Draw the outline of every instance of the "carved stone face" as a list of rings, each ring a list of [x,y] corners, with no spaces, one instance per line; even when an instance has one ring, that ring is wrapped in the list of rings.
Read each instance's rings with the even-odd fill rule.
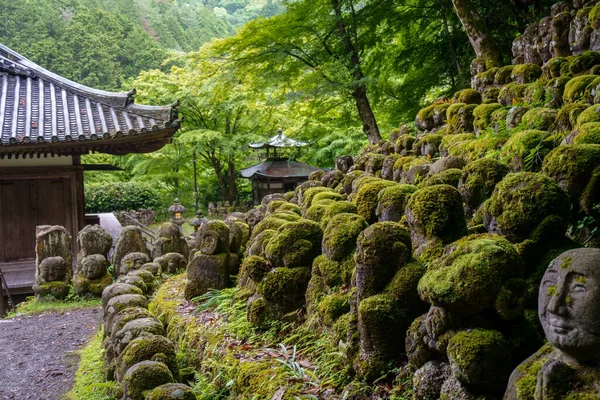
[[[89,279],[96,279],[102,277],[106,273],[107,267],[107,261],[105,257],[99,254],[95,254],[83,258],[80,265],[79,270],[82,275]]]
[[[61,257],[49,257],[40,262],[39,269],[42,280],[46,282],[61,281],[65,279],[66,273],[66,265],[65,260]]]
[[[600,249],[586,249],[582,248],[565,252],[555,259],[548,268],[543,277],[539,293],[539,316],[545,333],[549,342],[564,353],[563,354],[572,360],[582,362],[594,360],[600,360]]]

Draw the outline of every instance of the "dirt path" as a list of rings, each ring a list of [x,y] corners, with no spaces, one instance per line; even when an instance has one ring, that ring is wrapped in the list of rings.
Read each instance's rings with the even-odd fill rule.
[[[6,320],[0,320],[0,400],[58,400],[71,388],[79,359],[74,350],[81,348],[98,328],[101,314],[99,309],[83,309],[62,313],[53,313],[27,317],[18,317]]]

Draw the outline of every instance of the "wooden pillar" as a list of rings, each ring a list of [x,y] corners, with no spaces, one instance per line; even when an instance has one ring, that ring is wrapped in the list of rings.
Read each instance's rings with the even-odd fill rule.
[[[4,317],[6,314],[6,309],[4,301],[4,293],[5,289],[3,283],[4,278],[3,280],[2,272],[0,272],[0,318]],[[8,288],[6,288],[6,291],[8,291]]]

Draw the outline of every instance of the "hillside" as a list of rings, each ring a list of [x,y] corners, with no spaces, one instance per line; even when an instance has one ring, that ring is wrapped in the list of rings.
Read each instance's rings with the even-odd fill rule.
[[[238,25],[261,15],[271,15],[279,10],[279,6],[270,1],[233,1],[189,0],[185,1],[127,0],[60,0],[18,1],[2,0],[0,7],[0,17],[3,22],[0,31],[0,42],[52,71],[86,85],[108,89],[129,88],[124,82],[135,77],[143,70],[158,68],[171,51],[186,52],[199,49],[201,45],[215,38],[230,36],[235,32],[234,25]]]

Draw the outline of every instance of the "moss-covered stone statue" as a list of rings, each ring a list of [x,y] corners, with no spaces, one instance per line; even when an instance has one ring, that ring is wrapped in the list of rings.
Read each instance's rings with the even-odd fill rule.
[[[183,237],[179,228],[176,224],[169,222],[165,222],[158,230],[156,234],[157,238],[154,243],[152,249],[151,256],[152,260],[168,253],[178,253],[183,255],[187,261],[189,253],[189,249],[187,243]]]
[[[221,289],[225,288],[229,285],[230,265],[230,231],[228,226],[224,222],[215,220],[207,223],[203,225],[202,230],[198,232],[196,239],[196,246],[199,250],[188,264],[187,271],[187,276],[188,280],[185,287],[185,296],[188,300],[206,293],[210,289]]]
[[[415,399],[455,399],[498,398],[502,392],[510,371],[518,361],[519,355],[539,345],[541,338],[536,335],[536,329],[527,323],[523,308],[524,284],[523,275],[524,266],[514,246],[507,240],[497,235],[484,234],[465,237],[447,246],[441,256],[431,263],[427,271],[418,283],[418,291],[422,299],[431,304],[429,312],[414,321],[406,335],[406,353],[413,368],[417,368],[414,385]],[[421,380],[420,376],[428,376],[428,382]]]
[[[35,283],[33,287],[36,296],[51,296],[60,299],[64,298],[68,293],[73,274],[73,256],[71,250],[71,242],[72,238],[68,231],[62,226],[53,226],[43,225],[36,227],[36,262]]]
[[[103,289],[112,283],[112,277],[108,270],[109,263],[107,257],[108,253],[112,246],[112,236],[106,231],[98,225],[89,225],[80,231],[77,238],[80,252],[77,262],[77,268],[74,280],[74,286],[77,293],[81,295],[89,295],[97,297],[101,296]]]
[[[112,264],[115,270],[114,273],[116,277],[122,274],[121,269],[121,261],[127,254],[135,252],[144,253],[149,255],[150,253],[146,245],[146,241],[142,234],[141,228],[127,225],[121,232],[117,240],[112,257]]]
[[[426,309],[426,304],[420,300],[417,290],[417,285],[425,270],[422,265],[411,261],[411,242],[408,230],[398,223],[390,222],[382,222],[370,226],[359,235],[355,255],[356,270],[355,275],[355,288],[350,301],[353,306],[351,312],[351,323],[356,320],[359,343],[355,366],[358,373],[367,380],[371,381],[381,376],[389,362],[399,361],[404,350],[403,345],[405,332],[414,318]]]
[[[546,271],[539,289],[538,312],[548,343],[517,367],[512,374],[503,400],[572,399],[600,399],[600,248],[580,248],[565,252],[551,262]]]

